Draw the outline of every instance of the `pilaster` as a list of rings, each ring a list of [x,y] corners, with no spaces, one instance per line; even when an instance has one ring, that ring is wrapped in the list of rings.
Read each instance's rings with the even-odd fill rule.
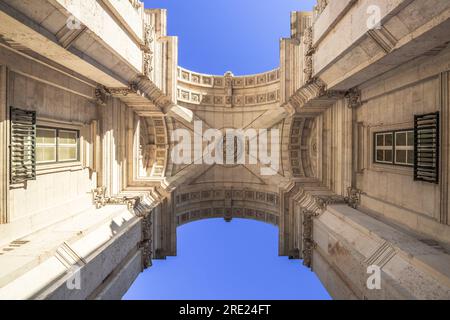
[[[439,94],[441,126],[441,145],[440,182],[440,222],[444,224],[449,224],[449,214],[450,192],[449,188],[450,176],[449,166],[450,158],[450,103],[449,94],[450,88],[449,73],[448,71],[440,74],[439,78],[440,82]]]
[[[4,224],[8,222],[9,218],[9,200],[8,202],[9,194],[9,150],[8,146],[9,136],[9,118],[7,94],[8,86],[8,71],[6,66],[0,66],[0,224]]]

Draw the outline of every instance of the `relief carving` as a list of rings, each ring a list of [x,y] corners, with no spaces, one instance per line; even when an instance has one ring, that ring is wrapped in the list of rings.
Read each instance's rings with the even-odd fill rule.
[[[303,248],[303,265],[309,268],[313,267],[312,266],[312,259],[314,250],[317,246],[313,239],[313,219],[319,215],[318,213],[302,208],[303,220],[303,230],[302,234]]]

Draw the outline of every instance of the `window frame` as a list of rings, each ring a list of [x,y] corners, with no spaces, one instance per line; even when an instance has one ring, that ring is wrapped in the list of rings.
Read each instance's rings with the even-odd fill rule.
[[[57,147],[58,135],[58,131],[56,128],[52,128],[42,127],[37,126],[36,129],[36,164],[39,165],[43,164],[41,165],[56,163],[57,161],[57,154],[58,152]],[[55,161],[44,161],[38,162],[37,159],[37,152],[38,147],[54,147]],[[54,145],[52,144],[41,144],[37,142],[38,136],[38,131],[40,130],[49,131],[53,131],[55,134],[55,141]]]
[[[386,165],[393,166],[410,168],[414,168],[414,159],[412,164],[405,164],[396,162],[396,152],[397,148],[396,144],[397,134],[403,132],[407,133],[412,132],[414,136],[414,128],[410,128],[408,129],[404,129],[390,130],[375,132],[373,134],[373,148],[372,146],[373,154],[373,163],[379,165]],[[377,161],[377,151],[380,150],[377,146],[377,136],[382,134],[384,135],[388,134],[392,134],[392,149],[380,149],[383,150],[392,150],[392,162],[382,161]],[[402,148],[398,150],[414,151],[414,144],[411,149],[404,149]]]
[[[60,164],[75,163],[80,162],[80,130],[67,128],[63,127],[55,127],[43,125],[38,124],[36,128],[36,136],[39,129],[49,130],[53,130],[56,131],[56,141],[55,145],[56,151],[56,161],[42,162],[36,162],[37,167],[38,166],[43,166],[55,164]],[[72,132],[76,133],[76,158],[77,159],[60,161],[59,158],[59,135],[60,131],[67,132]],[[36,151],[37,153],[38,144],[36,144]],[[36,138],[37,140],[37,135]]]
[[[394,165],[398,166],[413,167],[414,167],[414,160],[415,156],[414,152],[415,148],[414,143],[414,138],[415,134],[414,129],[410,130],[396,130],[394,133],[394,154],[393,158],[394,160]],[[398,163],[396,158],[397,154],[396,150],[405,151],[406,151],[406,161],[408,161],[408,151],[412,151],[413,155],[413,160],[411,164],[407,163]],[[400,133],[406,133],[406,146],[397,146],[397,134]],[[409,132],[413,134],[413,139],[412,146],[408,146],[408,136]]]
[[[374,162],[378,164],[393,164],[393,161],[390,162],[386,161],[378,161],[377,158],[377,151],[381,150],[384,151],[388,150],[393,151],[394,149],[394,145],[395,141],[394,139],[394,135],[392,131],[385,131],[381,132],[375,132],[374,135]],[[377,138],[379,135],[383,135],[383,139],[385,139],[384,137],[389,134],[393,135],[392,136],[392,145],[389,150],[389,147],[384,146],[380,148],[377,144]],[[394,153],[392,156],[393,160],[394,158]]]

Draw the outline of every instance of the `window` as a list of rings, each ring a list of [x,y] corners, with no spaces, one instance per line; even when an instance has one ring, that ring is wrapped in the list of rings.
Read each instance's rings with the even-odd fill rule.
[[[414,131],[399,131],[395,133],[395,164],[400,165],[414,166]]]
[[[77,161],[79,159],[78,152],[78,144],[79,132],[74,130],[61,129],[55,128],[38,127],[37,129],[36,160],[37,164],[42,164]]]
[[[74,161],[78,160],[78,132],[76,131],[59,130],[58,139],[58,162],[69,161]]]
[[[375,163],[396,165],[403,166],[414,166],[414,130],[397,130],[399,131],[394,131],[375,133],[374,139],[375,143],[374,155]]]
[[[384,163],[391,164],[393,160],[393,134],[394,133],[391,132],[387,133],[379,133],[375,134],[375,139],[376,143],[375,152],[376,152],[375,157],[377,163]]]
[[[56,145],[57,131],[56,129],[38,128],[37,131],[36,146],[37,144],[36,155],[36,159],[37,163],[49,163],[56,162]]]

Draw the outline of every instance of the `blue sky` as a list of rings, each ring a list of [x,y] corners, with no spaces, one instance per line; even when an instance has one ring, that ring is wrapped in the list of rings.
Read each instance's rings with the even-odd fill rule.
[[[278,257],[278,228],[255,221],[236,219],[228,223],[221,219],[215,219],[188,224],[178,229],[178,256],[164,261],[154,261],[154,266],[142,273],[123,299],[305,299],[329,299],[329,296],[315,275],[301,265],[301,261]],[[314,0],[146,0],[146,8],[168,8],[168,33],[179,37],[179,65],[194,71],[212,74],[223,74],[227,71],[231,71],[236,75],[254,74],[276,68],[279,64],[279,39],[290,36],[290,11],[311,10]]]
[[[192,223],[178,228],[178,256],[164,261],[154,261],[154,266],[142,273],[127,294],[123,299],[153,300],[158,299],[177,300],[181,299],[194,300],[202,299],[237,300],[274,300],[285,299],[290,300],[327,299],[329,296],[313,272],[301,265],[301,261],[278,256],[278,228],[261,222],[238,219],[234,219],[231,223],[227,223],[222,219],[214,219]]]
[[[199,72],[222,75],[227,71],[231,71],[236,75],[254,74],[270,70],[279,67],[279,43],[281,38],[290,37],[290,11],[310,11],[316,0],[145,0],[146,8],[168,8],[168,33],[179,37],[179,64],[188,69]]]

